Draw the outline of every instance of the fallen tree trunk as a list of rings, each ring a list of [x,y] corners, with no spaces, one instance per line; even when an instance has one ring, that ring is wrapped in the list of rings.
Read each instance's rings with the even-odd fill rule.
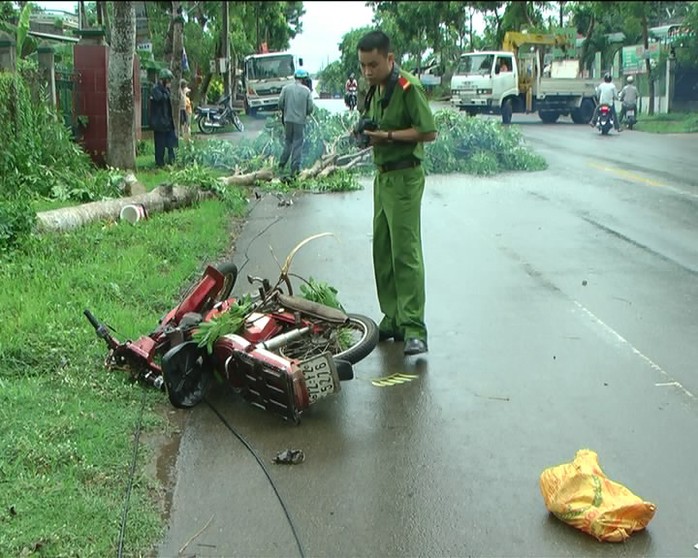
[[[238,174],[227,177],[222,177],[219,179],[224,185],[229,186],[233,185],[240,186],[252,186],[258,181],[268,181],[274,179],[274,172],[270,169],[262,169],[262,170],[245,174]]]
[[[192,188],[161,186],[145,194],[122,198],[95,202],[37,213],[38,227],[41,232],[58,232],[70,230],[100,219],[107,220],[115,220],[119,218],[121,209],[126,205],[135,204],[142,204],[148,212],[167,211],[177,208],[191,205],[200,200],[213,197],[213,193]]]

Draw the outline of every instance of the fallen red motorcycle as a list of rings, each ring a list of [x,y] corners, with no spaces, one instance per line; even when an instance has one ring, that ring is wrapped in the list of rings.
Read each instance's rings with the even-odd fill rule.
[[[378,343],[378,326],[368,317],[350,313],[294,295],[289,272],[290,262],[302,243],[287,258],[277,282],[273,285],[267,280],[248,276],[250,284],[259,284],[257,292],[237,299],[229,297],[238,275],[237,267],[231,263],[219,267],[207,266],[202,277],[177,306],[167,313],[153,332],[134,341],[120,342],[87,309],[85,315],[109,349],[105,365],[110,369],[126,369],[139,379],[167,392],[170,402],[177,408],[190,408],[200,403],[213,384],[214,376],[227,383],[245,399],[254,405],[297,423],[303,411],[315,403],[340,391],[340,381],[353,379],[353,365],[368,356]],[[211,333],[205,343],[201,340],[204,329]],[[225,331],[225,324],[234,331]],[[240,314],[239,325],[234,319]]]

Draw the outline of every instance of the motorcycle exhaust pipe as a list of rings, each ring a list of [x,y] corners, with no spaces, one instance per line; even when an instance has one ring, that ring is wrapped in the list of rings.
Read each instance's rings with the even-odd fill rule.
[[[302,328],[296,329],[280,335],[260,344],[261,347],[270,351],[274,351],[296,340],[301,338],[311,330],[310,325]]]

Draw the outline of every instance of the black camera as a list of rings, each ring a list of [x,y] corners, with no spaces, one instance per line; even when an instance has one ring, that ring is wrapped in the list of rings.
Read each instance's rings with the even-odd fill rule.
[[[378,124],[372,119],[362,117],[355,126],[354,131],[354,135],[356,143],[359,148],[367,148],[370,144],[370,137],[363,132],[368,131],[374,131],[378,129]]]

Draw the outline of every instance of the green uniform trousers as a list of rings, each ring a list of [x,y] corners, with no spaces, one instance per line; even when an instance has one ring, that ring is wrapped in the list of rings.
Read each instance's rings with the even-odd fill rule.
[[[416,338],[427,341],[427,332],[424,320],[425,304],[425,282],[421,235],[421,203],[425,181],[423,169],[419,167],[376,173],[374,185],[373,254],[375,279],[379,304],[384,317],[380,325],[381,332],[401,333],[407,338]]]

